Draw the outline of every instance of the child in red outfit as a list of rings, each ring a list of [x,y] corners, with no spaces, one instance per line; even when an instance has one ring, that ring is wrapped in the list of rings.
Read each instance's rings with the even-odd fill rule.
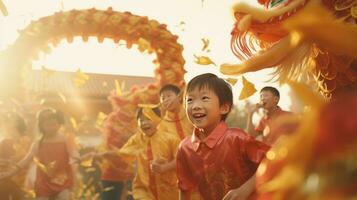
[[[79,159],[78,152],[73,149],[70,143],[63,134],[58,133],[64,121],[63,115],[57,111],[52,109],[44,109],[38,113],[38,126],[40,131],[43,135],[41,139],[33,144],[28,154],[10,170],[6,172],[0,173],[0,179],[8,177],[13,175],[33,160],[37,166],[37,170],[35,184],[35,192],[37,199],[42,200],[52,199],[61,200],[66,200],[70,199],[70,190],[74,183],[73,163]]]
[[[180,199],[186,200],[191,198],[191,193],[198,189],[203,200],[218,200],[222,199],[226,200],[245,199],[249,197],[254,191],[255,177],[255,172],[260,162],[264,157],[266,152],[270,147],[258,141],[240,129],[236,128],[228,128],[225,122],[227,116],[231,109],[233,102],[233,97],[230,85],[222,79],[213,74],[201,74],[194,78],[188,83],[185,94],[186,112],[195,129],[191,137],[184,139],[181,143],[177,155],[177,173],[180,192]]]

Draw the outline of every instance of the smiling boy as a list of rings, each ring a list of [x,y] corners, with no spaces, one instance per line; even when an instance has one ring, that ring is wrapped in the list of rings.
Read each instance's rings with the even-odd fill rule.
[[[189,119],[195,128],[191,137],[185,138],[181,143],[177,155],[177,173],[180,192],[180,199],[184,200],[191,199],[191,193],[195,190],[199,190],[201,197],[205,200],[221,200],[246,199],[254,192],[255,172],[260,162],[264,157],[266,152],[270,147],[258,141],[240,129],[236,128],[228,128],[225,120],[230,111],[233,104],[233,97],[230,85],[222,79],[213,74],[208,73],[197,76],[188,83],[185,93],[185,97],[186,111]]]
[[[260,103],[256,104],[253,108],[248,114],[247,127],[247,132],[255,136],[262,137],[263,142],[269,145],[273,145],[281,135],[288,135],[294,132],[297,127],[298,123],[293,121],[289,123],[285,122],[284,123],[278,122],[283,120],[287,118],[295,119],[292,117],[297,117],[291,112],[285,111],[281,109],[278,105],[280,98],[280,94],[278,90],[273,87],[267,86],[262,88],[260,92]],[[264,116],[260,120],[256,127],[253,126],[252,119],[253,113],[256,112],[261,107],[264,111]]]
[[[160,91],[160,102],[162,107],[165,111],[164,115],[159,127],[160,132],[164,132],[169,133],[177,137],[181,140],[190,135],[193,129],[192,125],[188,119],[182,105],[182,94],[180,89],[176,86],[171,84],[167,84],[162,87]]]

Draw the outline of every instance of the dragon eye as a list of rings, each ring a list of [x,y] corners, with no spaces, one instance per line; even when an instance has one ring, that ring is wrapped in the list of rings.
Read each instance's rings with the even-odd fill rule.
[[[272,8],[283,5],[284,4],[289,1],[287,0],[271,0],[268,5],[268,8]]]

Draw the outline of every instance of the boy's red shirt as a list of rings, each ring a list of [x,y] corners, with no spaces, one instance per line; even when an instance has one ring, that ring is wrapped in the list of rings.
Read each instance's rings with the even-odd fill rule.
[[[279,106],[272,116],[264,115],[260,120],[255,130],[262,133],[263,135],[263,142],[269,145],[273,145],[276,141],[281,135],[288,135],[294,132],[298,126],[297,122],[291,122],[279,123],[279,121],[283,119],[285,117],[291,117],[295,115],[291,112],[282,110]]]
[[[197,135],[198,131],[196,128],[192,137],[184,139],[181,143],[177,155],[177,172],[179,188],[183,191],[191,191],[197,188],[204,200],[211,200],[222,199],[228,191],[239,187],[249,179],[255,172],[260,162],[264,157],[270,146],[256,140],[251,136],[240,129],[236,128],[228,128],[225,122],[221,122],[204,141],[200,141]]]

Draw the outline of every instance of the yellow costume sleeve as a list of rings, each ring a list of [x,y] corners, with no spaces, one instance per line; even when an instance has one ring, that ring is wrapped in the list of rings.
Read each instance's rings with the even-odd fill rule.
[[[140,133],[136,133],[125,143],[123,147],[117,150],[116,149],[116,154],[125,162],[128,164],[133,163],[136,158],[137,154],[138,156],[139,151],[142,147],[142,145],[140,145]]]

